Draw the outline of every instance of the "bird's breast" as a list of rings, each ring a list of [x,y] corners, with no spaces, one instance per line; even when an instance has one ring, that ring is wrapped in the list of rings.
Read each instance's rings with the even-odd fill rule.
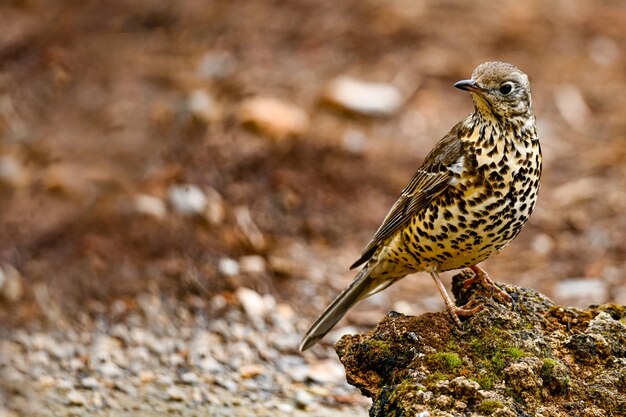
[[[486,130],[485,142],[479,146],[478,138],[468,138],[469,143],[465,157],[450,168],[454,175],[451,185],[424,210],[416,215],[410,225],[410,233],[404,237],[419,263],[419,268],[426,269],[435,268],[441,271],[459,268],[479,263],[501,250],[516,237],[533,210],[537,195],[541,165],[541,157],[538,144],[515,142],[501,137],[496,130]],[[458,168],[461,163],[464,169]]]

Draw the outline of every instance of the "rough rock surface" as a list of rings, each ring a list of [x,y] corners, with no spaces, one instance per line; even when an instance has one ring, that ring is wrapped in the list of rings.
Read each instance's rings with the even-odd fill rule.
[[[456,328],[445,312],[425,314],[415,317],[392,312],[380,322],[375,330],[363,334],[345,336],[334,346],[346,370],[348,382],[360,389],[364,395],[373,399],[370,417],[431,416],[541,416],[545,417],[576,416],[623,416],[626,409],[626,307],[614,305],[591,306],[585,309],[556,306],[547,297],[533,290],[502,284],[515,300],[514,308],[489,301],[486,308],[466,321],[462,331]],[[468,276],[466,271],[453,277],[453,291],[459,305],[473,298],[486,296],[477,288],[462,289],[460,283]]]

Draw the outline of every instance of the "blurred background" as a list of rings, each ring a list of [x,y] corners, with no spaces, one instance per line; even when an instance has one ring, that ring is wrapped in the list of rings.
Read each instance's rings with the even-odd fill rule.
[[[621,1],[443,1],[383,0],[313,1],[176,0],[100,1],[12,0],[0,3],[0,322],[4,333],[21,329],[42,329],[122,322],[135,314],[149,318],[152,304],[183,321],[187,310],[211,320],[237,321],[243,326],[275,311],[290,319],[291,353],[308,324],[355,274],[347,269],[368,242],[392,203],[431,147],[473,109],[469,95],[451,87],[485,60],[512,62],[529,75],[544,157],[544,172],[538,206],[523,232],[504,252],[482,264],[495,280],[535,288],[559,303],[580,306],[596,303],[626,303],[626,5]],[[444,308],[428,275],[418,273],[357,307],[339,327],[370,329],[390,308],[410,315]],[[331,355],[321,347],[308,360]]]

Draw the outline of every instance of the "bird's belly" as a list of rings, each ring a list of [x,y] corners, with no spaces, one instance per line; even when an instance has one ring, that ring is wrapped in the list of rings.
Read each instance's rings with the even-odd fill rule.
[[[443,271],[461,268],[479,263],[502,250],[520,231],[529,214],[520,208],[520,204],[514,193],[510,193],[506,196],[490,194],[480,187],[455,194],[442,196],[440,200],[435,201],[411,222],[410,233],[403,236],[414,256],[415,264],[419,263],[418,269]]]

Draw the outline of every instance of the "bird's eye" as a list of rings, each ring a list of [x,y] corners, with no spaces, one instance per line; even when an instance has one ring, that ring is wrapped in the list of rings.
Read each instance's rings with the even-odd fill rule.
[[[499,92],[504,95],[506,95],[510,94],[513,90],[513,85],[511,82],[507,82],[507,83],[502,84],[499,89]]]

